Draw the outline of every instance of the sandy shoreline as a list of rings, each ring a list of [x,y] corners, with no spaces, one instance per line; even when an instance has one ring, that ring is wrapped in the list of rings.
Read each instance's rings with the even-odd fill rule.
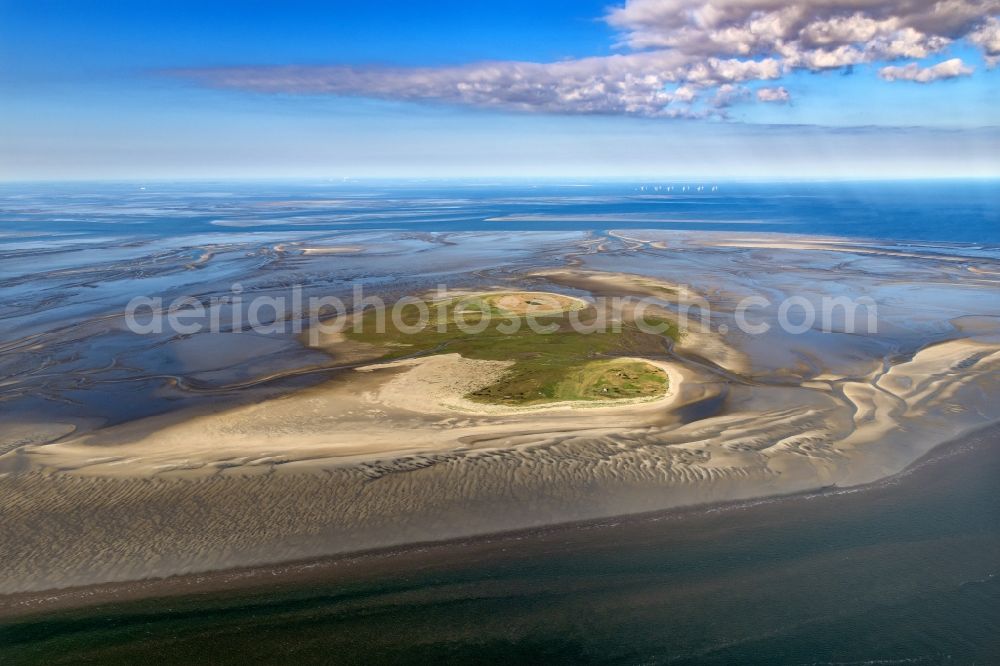
[[[626,524],[668,523],[724,513],[745,511],[768,505],[809,502],[844,493],[861,494],[902,481],[914,471],[926,468],[958,455],[974,455],[976,447],[1000,443],[1000,426],[999,422],[974,429],[936,447],[896,474],[875,481],[846,488],[828,488],[726,502],[709,503],[643,513],[635,513],[440,541],[408,543],[404,545],[339,554],[312,559],[131,581],[96,584],[69,588],[0,595],[0,620],[13,620],[60,611],[155,598],[160,599],[217,593],[257,592],[264,593],[280,586],[294,586],[314,583],[345,585],[387,574],[398,575],[410,568],[421,569],[430,565],[442,567],[465,561],[484,548],[494,553],[517,547],[525,541],[559,540],[560,535],[582,530],[594,531]]]

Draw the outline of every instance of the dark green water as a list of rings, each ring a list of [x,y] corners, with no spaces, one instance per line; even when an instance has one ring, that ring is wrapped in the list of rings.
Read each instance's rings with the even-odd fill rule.
[[[1000,429],[992,429],[943,448],[902,476],[858,491],[783,499],[750,506],[672,514],[554,530],[391,555],[349,574],[318,574],[314,580],[259,589],[129,602],[23,618],[0,626],[0,663],[286,663],[547,662],[763,664],[1000,664]]]

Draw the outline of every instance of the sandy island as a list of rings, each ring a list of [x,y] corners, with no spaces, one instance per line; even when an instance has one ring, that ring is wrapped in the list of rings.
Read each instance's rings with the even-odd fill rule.
[[[908,357],[837,360],[812,360],[808,376],[757,372],[750,353],[716,331],[691,330],[656,356],[617,356],[615,362],[642,361],[666,373],[666,391],[639,399],[578,401],[516,407],[471,401],[468,395],[503,378],[512,363],[445,353],[389,360],[369,358],[318,386],[254,404],[221,410],[190,408],[77,435],[50,424],[61,437],[49,443],[29,441],[0,450],[0,521],[2,525],[0,594],[270,563],[378,547],[702,503],[862,483],[897,472],[938,443],[1000,417],[1000,346],[993,323],[925,346]],[[511,313],[535,307],[555,313],[587,302],[554,290],[656,297],[659,316],[675,318],[678,304],[720,296],[659,278],[580,268],[533,271],[525,277],[544,286],[521,300],[486,302]],[[795,243],[795,249],[822,247],[819,243]],[[324,344],[344,344],[344,338],[330,337]]]

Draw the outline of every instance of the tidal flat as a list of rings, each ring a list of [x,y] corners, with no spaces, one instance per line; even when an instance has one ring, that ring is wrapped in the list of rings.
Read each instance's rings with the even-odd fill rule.
[[[0,341],[0,593],[12,595],[256,566],[697,505],[858,486],[897,474],[937,445],[1000,419],[1000,255],[988,246],[933,240],[919,242],[759,230],[565,229],[543,231],[483,230],[360,229],[283,222],[277,211],[300,204],[243,201],[238,215],[217,208],[184,234],[139,233],[140,225],[48,229],[27,227],[3,239],[0,281],[4,324]],[[253,299],[336,296],[349,303],[356,286],[384,300],[428,298],[442,285],[503,310],[503,296],[553,294],[585,318],[602,298],[647,302],[647,315],[668,327],[656,335],[625,326],[616,334],[532,336],[488,340],[436,330],[410,339],[338,332],[310,337],[309,312],[273,320],[267,334],[247,327]],[[125,303],[139,293],[164,300],[193,297],[223,324],[219,331],[135,333],[124,322]],[[815,304],[845,296],[865,297],[877,306],[876,331],[867,330],[867,309],[850,321],[842,309],[793,333],[779,325],[779,303],[793,297]],[[750,333],[739,323],[739,304],[750,296],[764,299],[749,317],[766,331]],[[711,312],[682,324],[682,313],[707,303]],[[468,215],[480,204],[449,202]],[[444,208],[439,198],[413,210]],[[569,315],[543,312],[543,322]]]
[[[133,663],[152,658],[164,663],[245,663],[246,659],[311,663],[425,663],[430,660],[506,663],[514,659],[559,663],[784,664],[841,663],[993,663],[999,654],[1000,584],[995,571],[1000,551],[1000,504],[994,487],[1000,464],[997,427],[989,427],[939,447],[899,475],[859,487],[637,515],[263,567],[10,596],[0,601],[0,637],[5,663]]]

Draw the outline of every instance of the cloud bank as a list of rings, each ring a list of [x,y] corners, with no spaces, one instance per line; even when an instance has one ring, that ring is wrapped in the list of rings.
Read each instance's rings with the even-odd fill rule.
[[[630,0],[612,9],[604,19],[621,33],[621,45],[628,53],[547,63],[500,61],[445,67],[278,66],[180,70],[172,72],[212,86],[262,92],[325,94],[416,101],[428,100],[479,107],[546,113],[631,115],[649,117],[688,117],[725,116],[727,106],[744,101],[788,103],[792,97],[785,87],[761,86],[798,69],[818,71],[864,64],[911,60],[903,65],[886,65],[878,71],[884,80],[926,83],[972,74],[972,68],[956,57],[930,66],[913,61],[934,57],[958,39],[979,47],[989,65],[1000,59],[1000,0],[809,0],[790,4],[784,0]]]

